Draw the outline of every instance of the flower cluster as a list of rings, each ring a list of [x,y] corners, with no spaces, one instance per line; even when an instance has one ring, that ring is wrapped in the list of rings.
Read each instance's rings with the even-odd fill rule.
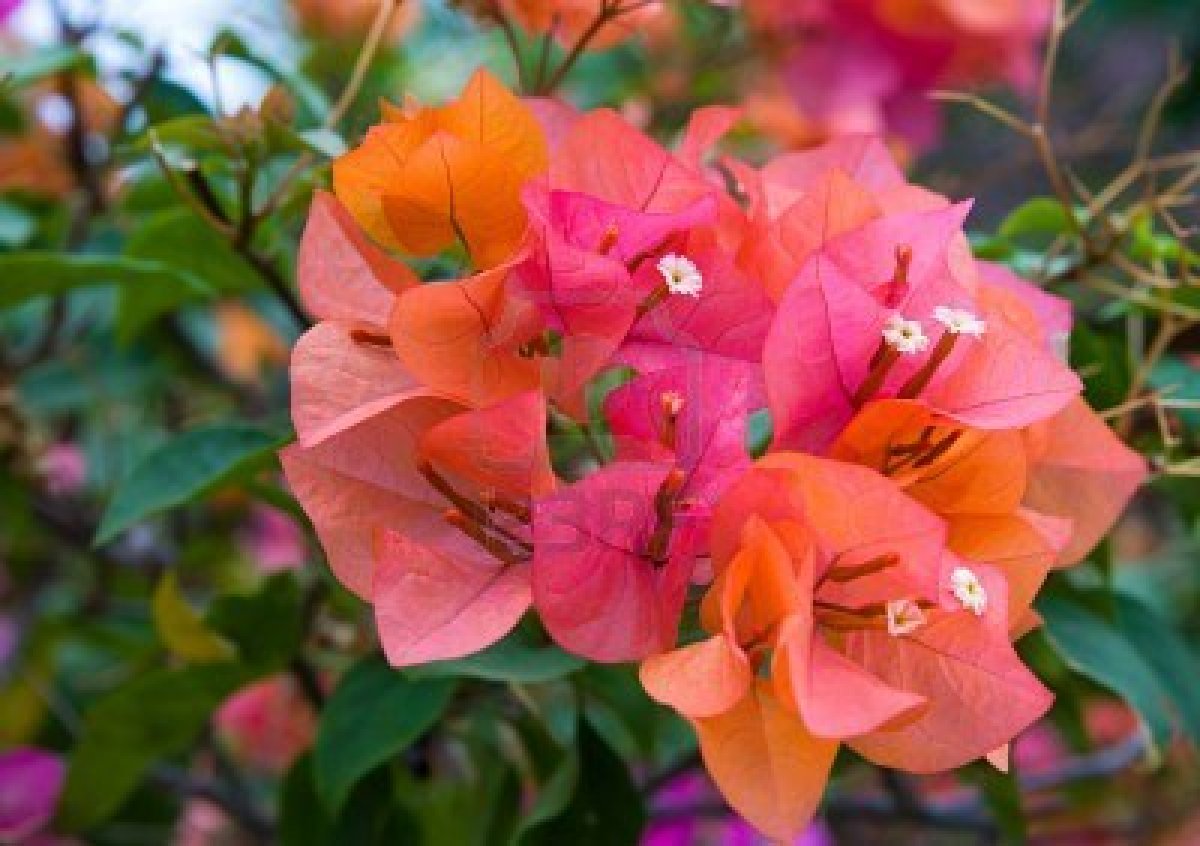
[[[1035,47],[1050,25],[1053,0],[1012,0],[1008,2],[981,2],[977,0],[741,0],[751,28],[763,42],[805,117],[826,132],[893,132],[920,148],[934,141],[938,127],[937,112],[927,93],[937,88],[1006,82],[1024,90],[1031,88],[1036,74]]]
[[[780,839],[800,829],[814,812],[840,743],[882,765],[924,774],[1003,754],[1007,743],[1044,713],[1052,698],[1014,653],[1012,641],[1038,623],[1030,605],[1049,570],[1078,562],[1112,524],[1144,476],[1143,464],[1080,399],[1080,383],[1060,355],[1071,322],[1067,305],[995,265],[974,260],[962,228],[969,209],[908,183],[878,139],[856,135],[757,167],[709,155],[737,114],[721,107],[697,111],[676,149],[668,151],[607,110],[579,113],[555,101],[521,101],[481,71],[453,104],[395,109],[334,167],[334,194],[315,198],[299,255],[300,292],[319,323],[297,342],[291,366],[296,443],[283,452],[284,468],[342,583],[372,605],[383,651],[396,667],[462,656],[492,645],[532,610],[559,646],[598,662],[641,661],[644,688],[694,725],[707,767],[731,804],[760,829]],[[394,252],[423,259],[436,280],[424,282]],[[680,626],[690,595],[700,596],[697,629]],[[765,419],[774,430],[769,445],[753,442]]]

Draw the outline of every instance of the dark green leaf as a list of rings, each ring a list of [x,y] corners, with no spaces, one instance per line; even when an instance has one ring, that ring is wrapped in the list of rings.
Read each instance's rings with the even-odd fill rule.
[[[76,288],[112,284],[141,295],[162,287],[180,297],[200,298],[211,295],[214,291],[197,278],[158,261],[147,261],[119,256],[81,255],[30,251],[0,256],[0,309],[12,307],[41,296],[59,295]]]
[[[1128,595],[1116,594],[1115,601],[1118,618],[1125,634],[1157,674],[1160,683],[1170,695],[1170,703],[1180,726],[1190,737],[1193,743],[1200,743],[1200,687],[1195,683],[1200,677],[1200,661],[1179,633],[1169,622],[1140,601]]]
[[[86,830],[110,816],[137,786],[151,765],[191,748],[217,705],[248,680],[245,670],[231,664],[210,664],[179,670],[155,670],[128,683],[98,703],[87,714],[82,738],[71,757],[66,785],[59,806],[59,824],[70,830]]]
[[[539,789],[533,806],[522,821],[512,841],[514,845],[526,843],[526,835],[563,813],[570,802],[579,780],[579,758],[575,749],[568,749],[563,755],[559,765]]]
[[[213,601],[206,618],[207,624],[237,645],[240,658],[247,665],[262,675],[279,670],[299,651],[303,635],[303,602],[295,580],[289,573],[278,573],[265,580],[257,592],[250,595],[224,595]]]
[[[189,274],[202,280],[208,286],[219,293],[242,292],[253,289],[260,281],[254,269],[232,249],[228,241],[187,208],[176,208],[155,215],[133,232],[126,246],[126,253],[133,258],[157,262],[171,266],[186,267]]]
[[[104,544],[134,524],[162,511],[187,503],[232,480],[240,474],[262,465],[283,443],[284,439],[256,428],[236,424],[211,426],[190,431],[175,438],[148,454],[118,486],[102,517],[96,538],[96,544]]]
[[[574,846],[637,846],[647,817],[643,797],[632,780],[627,766],[586,723],[580,728],[578,777],[572,799],[551,819],[526,831],[521,842],[527,846],[557,846],[570,843]],[[565,786],[557,786],[557,790],[565,790]]]
[[[582,668],[586,662],[578,657],[565,652],[554,645],[538,646],[528,644],[519,632],[515,632],[488,648],[465,658],[428,664],[414,671],[421,676],[463,676],[498,681],[525,683],[541,683],[564,677]]]
[[[1103,334],[1080,322],[1073,329],[1070,340],[1070,359],[1072,367],[1083,374],[1087,399],[1095,408],[1104,409],[1113,407],[1124,401],[1131,378],[1128,356],[1122,338],[1111,333]]]
[[[342,680],[329,702],[320,722],[314,755],[318,791],[327,808],[335,811],[342,806],[355,783],[373,769],[407,748],[432,727],[450,702],[455,686],[451,679],[412,680],[388,666],[381,658],[373,656],[359,662]]]
[[[1173,734],[1172,717],[1165,707],[1170,697],[1152,668],[1121,630],[1084,606],[1064,596],[1054,596],[1041,599],[1037,607],[1044,619],[1047,636],[1071,668],[1117,694],[1136,710],[1155,741],[1160,747],[1170,742]]]

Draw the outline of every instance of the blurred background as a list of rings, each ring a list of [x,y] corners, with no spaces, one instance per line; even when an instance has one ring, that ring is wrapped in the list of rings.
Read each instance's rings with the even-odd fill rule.
[[[495,807],[519,804],[503,774],[486,770],[478,783],[427,783],[417,767],[398,798],[359,791],[356,823],[322,818],[315,809],[310,760],[319,707],[348,658],[366,649],[359,605],[325,571],[305,520],[279,480],[273,452],[288,439],[286,352],[308,322],[292,286],[296,246],[313,188],[328,184],[328,164],[378,119],[378,99],[437,101],[452,97],[482,64],[517,84],[509,43],[478,3],[424,0],[399,14],[339,123],[326,124],[361,54],[376,12],[370,0],[0,0],[0,587],[0,750],[41,749],[44,757],[0,757],[0,842],[133,844],[372,843],[487,844]],[[1200,434],[1200,339],[1193,328],[1176,336],[1145,374],[1137,367],[1154,319],[1086,288],[1064,290],[1080,308],[1071,353],[1097,409],[1118,408],[1142,384],[1169,389],[1176,403],[1140,413],[1127,432],[1162,471],[1094,561],[1062,581],[1071,597],[1129,597],[1159,621],[1124,630],[1096,625],[1110,611],[1097,599],[1075,626],[1025,640],[1026,657],[1060,696],[1053,714],[1013,750],[1024,793],[983,770],[881,790],[875,775],[847,764],[806,844],[977,843],[1024,836],[1045,844],[1200,844],[1200,788],[1188,737],[1200,732],[1200,484],[1194,449]],[[1052,140],[1081,186],[1100,193],[1139,151],[1147,114],[1162,106],[1153,155],[1187,164],[1200,139],[1200,3],[1195,0],[1095,0],[1064,40],[1053,87]],[[820,134],[778,86],[771,53],[728,5],[676,0],[631,38],[583,56],[559,92],[579,106],[613,105],[664,142],[674,139],[694,107],[726,102],[747,108],[730,144],[750,159],[815,142]],[[956,198],[976,198],[970,226],[980,253],[1032,272],[1049,265],[1062,228],[1044,202],[1051,190],[1035,148],[976,107],[943,103],[933,141],[892,140],[918,182]],[[639,699],[635,676],[591,667],[592,723],[634,771],[674,760],[686,731]],[[657,846],[754,843],[697,775],[652,780],[643,842]],[[1176,229],[1151,224],[1139,232],[1129,278],[1195,259],[1189,228],[1200,222],[1194,199],[1175,209]],[[231,641],[257,657],[253,674],[232,686],[159,673],[164,651],[177,665],[222,655]],[[62,797],[61,759],[87,736],[95,763]],[[1018,115],[1030,115],[1030,91],[985,84],[974,92]],[[170,458],[173,483],[143,475],[148,455]],[[484,704],[459,722],[499,720]],[[560,692],[550,685],[535,694],[547,710]],[[516,34],[527,56],[536,55],[536,36]],[[626,796],[596,799],[607,814]],[[38,824],[11,823],[10,807]]]

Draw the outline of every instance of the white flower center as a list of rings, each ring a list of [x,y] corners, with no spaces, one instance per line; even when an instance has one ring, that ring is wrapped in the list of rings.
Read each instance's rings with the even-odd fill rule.
[[[897,599],[886,602],[886,613],[887,631],[893,638],[911,634],[925,624],[926,616],[916,602],[910,599]]]
[[[660,396],[661,407],[666,414],[670,416],[678,416],[683,409],[685,402],[683,395],[677,391],[672,390],[663,392]]]
[[[957,335],[967,335],[977,338],[982,337],[986,330],[986,322],[969,311],[957,309],[945,306],[937,306],[933,312],[933,318],[944,326],[949,333]]]
[[[703,288],[703,277],[696,265],[686,257],[675,254],[668,254],[659,260],[657,268],[662,275],[669,291],[674,294],[698,297]]]
[[[919,322],[907,319],[899,314],[892,314],[887,320],[882,331],[883,340],[895,350],[903,354],[912,355],[925,351],[930,346],[930,341]]]
[[[986,592],[978,576],[971,570],[965,567],[957,567],[952,572],[950,578],[950,585],[954,596],[966,609],[972,612],[977,616],[982,616],[986,609],[988,600]]]

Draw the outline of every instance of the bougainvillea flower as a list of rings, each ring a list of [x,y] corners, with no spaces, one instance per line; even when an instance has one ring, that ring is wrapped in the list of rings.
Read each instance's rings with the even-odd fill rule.
[[[487,552],[462,534],[443,535],[436,544],[420,540],[410,529],[403,533],[384,529],[376,535],[376,568],[372,600],[381,643],[389,662],[398,667],[465,656],[487,647],[508,633],[530,606],[529,566],[519,562],[506,562]]]
[[[528,392],[489,408],[465,411],[432,426],[422,438],[417,453],[422,473],[454,511],[442,517],[459,532],[424,535],[408,528],[379,530],[374,541],[376,565],[372,596],[381,642],[390,661],[397,666],[463,656],[488,646],[511,630],[530,604],[528,519],[530,498],[550,492],[555,484],[545,443],[546,403],[540,392]]]
[[[52,818],[65,780],[66,768],[58,756],[32,748],[16,748],[0,753],[0,841],[20,843],[44,830]]]
[[[866,404],[830,449],[832,457],[872,467],[948,522],[948,548],[971,562],[990,565],[1003,573],[1008,584],[1010,622],[1020,622],[1070,534],[1070,523],[1021,508],[1029,478],[1026,438],[1019,430],[985,431],[964,427],[953,419],[936,414],[917,401],[883,400]]]
[[[539,36],[549,36],[561,45],[569,48],[581,42],[581,38],[587,35],[586,48],[593,50],[607,49],[633,36],[662,12],[662,3],[639,0],[618,0],[614,4],[608,0],[498,0],[499,10],[528,33]],[[608,21],[595,30],[600,13],[606,6],[610,8]]]
[[[926,95],[935,88],[1006,82],[1026,90],[1035,77],[1035,46],[1050,24],[1052,3],[1046,0],[987,3],[955,0],[743,0],[752,30],[765,42],[803,115],[833,135],[857,132],[898,135],[919,148],[931,143],[938,129],[937,111]]]
[[[618,462],[536,501],[533,510],[533,556],[532,573],[534,602],[548,631],[563,648],[598,661],[634,661],[673,646],[696,551],[696,537],[678,497],[684,478],[667,463]]]
[[[1022,278],[1005,266],[990,262],[980,261],[977,265],[982,283],[981,295],[989,311],[1000,311],[1009,322],[1021,329],[1029,338],[1040,340],[1065,362],[1068,356],[1068,342],[1073,320],[1072,307],[1069,300],[1049,293]]]
[[[716,207],[711,197],[702,197],[675,212],[647,212],[617,205],[578,192],[551,190],[536,184],[526,189],[525,198],[535,242],[530,256],[513,272],[524,298],[536,305],[549,330],[557,334],[558,354],[556,395],[567,410],[579,409],[583,384],[602,367],[622,342],[642,308],[662,280],[656,276],[634,276],[631,271],[654,263],[654,259],[666,252],[678,234],[711,221]]]
[[[1052,418],[1029,429],[1026,434],[1030,456],[1030,478],[1025,504],[1045,514],[1068,518],[1072,521],[1071,539],[1059,556],[1058,566],[1069,566],[1083,559],[1111,527],[1147,477],[1147,466],[1144,458],[1124,444],[1082,399],[1077,399]]]
[[[379,328],[386,327],[394,296],[418,284],[415,274],[405,265],[392,259],[367,239],[349,212],[330,194],[318,191],[314,196],[306,226],[300,244],[297,265],[297,281],[302,300],[312,316],[320,320],[333,320]]]
[[[773,304],[756,280],[746,275],[714,240],[710,230],[697,230],[680,243],[678,256],[694,274],[692,287],[667,285],[650,308],[645,308],[629,333],[615,359],[643,372],[686,364],[700,368],[704,361],[734,362],[753,371],[756,396],[762,397],[761,366],[764,345],[774,312]],[[663,266],[646,264],[637,273],[646,280],[665,274]]]
[[[708,768],[733,806],[777,840],[801,830],[817,806],[837,749],[844,742],[875,763],[926,774],[983,758],[1004,763],[1008,742],[1048,707],[1049,695],[1018,660],[1011,642],[1038,622],[1031,605],[1050,568],[1078,560],[1117,517],[1146,469],[1078,398],[1080,384],[1062,355],[1071,320],[1067,304],[996,265],[975,261],[962,227],[970,208],[908,184],[880,140],[855,136],[754,169],[728,160],[719,176],[707,159],[738,114],[718,107],[696,113],[675,152],[665,149],[609,110],[582,114],[553,101],[519,102],[479,75],[461,100],[444,108],[398,113],[340,165],[339,199],[317,195],[300,256],[300,294],[320,323],[297,341],[290,366],[296,442],[281,455],[292,490],[310,516],[338,579],[371,605],[382,651],[396,667],[465,656],[498,641],[531,610],[561,647],[595,661],[642,661],[643,686],[694,724]],[[463,278],[420,282],[386,251],[435,252],[463,239],[473,265]],[[751,463],[747,425],[768,411],[775,449]],[[702,634],[679,626],[695,605]],[[703,602],[688,604],[690,586],[707,587]]]
[[[1081,390],[1079,379],[1042,344],[1032,340],[997,311],[984,312],[977,294],[978,275],[960,230],[965,207],[884,217],[830,241],[808,260],[781,302],[764,350],[764,366],[779,445],[822,450],[864,402],[879,397],[921,398],[932,407],[968,425],[988,429],[1018,428],[1054,414]]]
[[[281,774],[312,744],[316,731],[316,716],[307,698],[291,676],[279,675],[264,679],[240,690],[224,702],[216,713],[214,723],[217,735],[232,751],[238,759],[268,773]]]
[[[701,621],[711,638],[644,661],[641,678],[651,696],[676,708],[694,722],[708,768],[731,803],[771,837],[788,838],[808,821],[819,801],[838,740],[845,740],[874,761],[919,772],[948,769],[985,755],[1041,716],[1051,697],[1021,664],[1008,642],[1006,581],[997,571],[943,554],[944,526],[883,477],[870,470],[801,455],[777,454],[762,461],[726,494],[715,518],[713,550],[717,576],[702,608]],[[811,771],[798,785],[787,780],[800,777],[763,764],[784,753],[807,759]]]
[[[429,256],[459,241],[477,268],[489,268],[507,260],[521,241],[526,225],[519,195],[524,182],[547,167],[546,145],[539,124],[529,109],[484,69],[475,73],[459,99],[442,107],[389,108],[385,113],[386,122],[371,128],[361,146],[334,162],[334,191],[364,229],[383,246]]]
[[[592,196],[614,205],[649,213],[679,211],[700,199],[714,194],[714,187],[689,163],[681,160],[633,127],[615,112],[604,108],[584,114],[573,123],[551,158],[547,181],[552,189],[572,191]]]
[[[431,389],[472,406],[486,405],[541,385],[542,365],[530,348],[544,334],[541,316],[529,302],[510,295],[510,267],[501,266],[462,280],[428,284],[412,288],[397,297],[388,326],[395,354],[419,380]]]
[[[716,360],[694,367],[682,365],[641,375],[612,392],[606,399],[605,407],[619,458],[633,460],[672,461],[687,474],[679,496],[693,508],[711,509],[724,488],[751,464],[745,440],[748,415],[756,409],[757,387],[749,370]]]
[[[415,458],[421,438],[431,427],[461,411],[463,406],[443,398],[413,392],[377,412],[310,445],[300,442],[280,452],[288,484],[310,517],[325,550],[331,569],[347,588],[367,600],[371,599],[374,568],[374,534],[377,527],[400,527],[426,539],[455,534],[443,517],[448,504],[430,487]]]

